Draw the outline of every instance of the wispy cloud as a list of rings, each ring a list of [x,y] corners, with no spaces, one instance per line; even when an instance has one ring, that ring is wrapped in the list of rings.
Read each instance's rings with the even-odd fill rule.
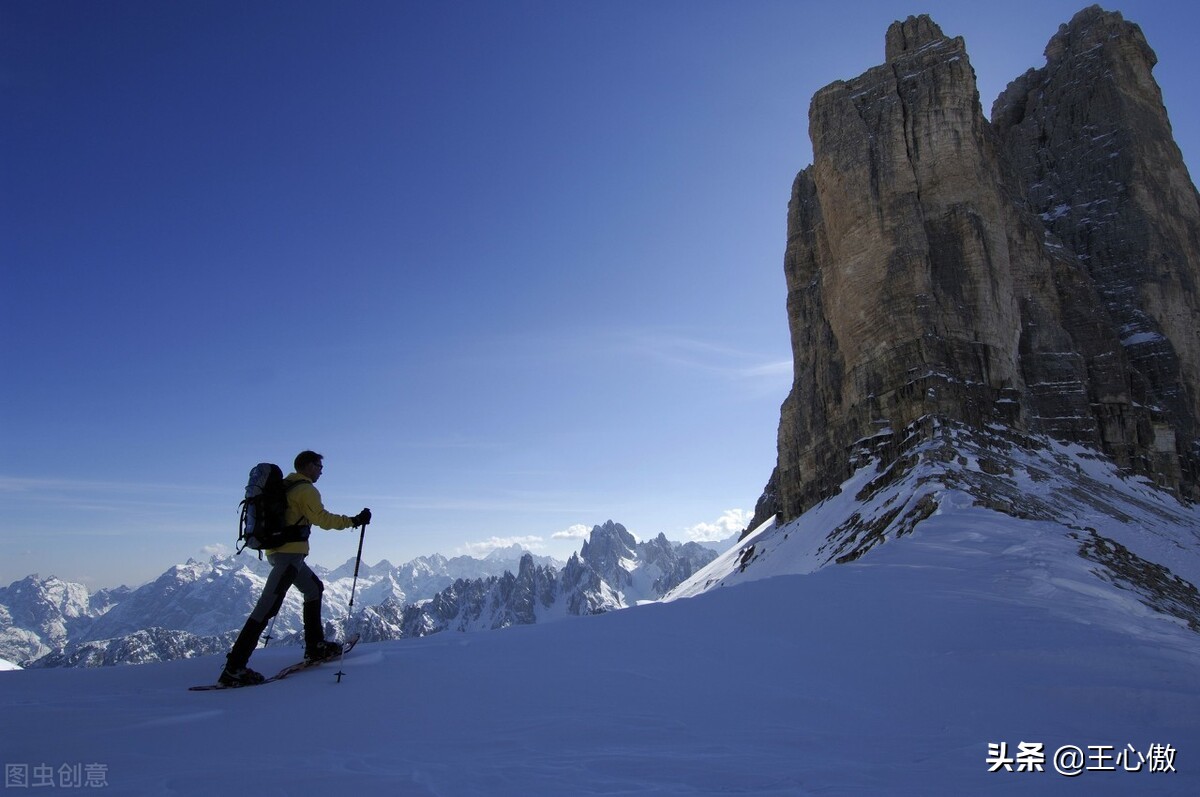
[[[525,333],[495,336],[469,352],[457,355],[462,359],[475,365],[502,362],[508,367],[551,367],[562,364],[579,364],[581,356],[589,359],[605,355],[620,359],[635,357],[650,360],[660,365],[706,374],[713,377],[733,381],[758,381],[791,386],[792,362],[790,352],[785,350],[766,352],[748,350],[696,333],[667,328],[592,328],[582,326],[569,330],[555,330],[554,334]]]
[[[127,482],[100,480],[49,478],[15,477],[0,474],[0,492],[12,492],[25,493],[59,491],[122,493],[139,492],[184,491],[198,493],[208,493],[223,492],[222,488],[192,483],[173,483]]]
[[[229,494],[227,489],[204,484],[133,482],[60,478],[35,478],[0,475],[0,495],[4,495],[8,502],[19,501],[31,504],[52,503],[57,507],[90,512],[137,509],[157,509],[191,507],[207,503],[201,497]]]
[[[757,380],[789,384],[792,376],[792,362],[790,357],[774,356],[748,351],[719,342],[693,336],[663,331],[642,330],[625,333],[620,341],[633,353],[656,360],[665,365],[709,374],[715,377],[738,381]]]
[[[486,540],[478,542],[469,542],[458,548],[458,554],[476,557],[482,557],[496,550],[518,545],[529,550],[539,550],[545,545],[542,537],[534,535],[526,536],[498,537],[494,536]]]
[[[382,493],[349,493],[343,496],[352,502],[363,501],[375,509],[379,506],[394,510],[443,512],[568,514],[576,516],[600,511],[596,499],[549,491],[544,493],[530,492],[518,492],[463,496],[430,493],[426,495],[402,495]]]

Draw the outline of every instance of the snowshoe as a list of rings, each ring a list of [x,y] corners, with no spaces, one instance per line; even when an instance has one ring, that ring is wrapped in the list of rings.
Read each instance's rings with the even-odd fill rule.
[[[341,644],[331,641],[323,641],[306,647],[304,658],[306,662],[317,662],[324,661],[337,656],[341,654],[343,649]]]
[[[219,677],[218,682],[221,686],[232,687],[251,686],[261,684],[266,680],[263,675],[247,667],[234,667],[226,666]]]

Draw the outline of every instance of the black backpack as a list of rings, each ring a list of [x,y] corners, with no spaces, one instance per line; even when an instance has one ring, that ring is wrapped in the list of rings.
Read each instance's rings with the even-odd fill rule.
[[[281,468],[271,463],[260,463],[251,470],[244,497],[240,505],[239,532],[237,554],[248,548],[258,551],[277,548],[287,543],[307,539],[311,527],[307,525],[286,525],[287,493],[301,482],[285,482]]]

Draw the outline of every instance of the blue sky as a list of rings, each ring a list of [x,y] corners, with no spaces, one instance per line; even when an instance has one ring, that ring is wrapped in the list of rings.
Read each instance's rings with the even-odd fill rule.
[[[612,518],[642,537],[687,539],[744,523],[773,467],[778,410],[791,381],[782,266],[787,202],[794,173],[811,161],[806,109],[816,89],[881,63],[887,24],[913,13],[930,13],[947,34],[965,36],[985,110],[1008,81],[1042,63],[1045,42],[1083,3],[859,2],[508,2],[190,3],[9,1],[0,6],[0,204],[0,327],[4,384],[0,392],[0,585],[34,572],[102,586],[142,581],[235,537],[236,508],[250,466],[265,459],[286,466],[301,448],[326,454],[321,490],[333,512],[375,511],[363,557],[398,562],[430,552],[480,554],[512,540],[563,559],[579,546],[578,531]],[[1200,68],[1192,39],[1200,18],[1194,5],[1143,2],[1108,5],[1141,25],[1160,60],[1155,73],[1193,176],[1200,147],[1193,81]],[[354,555],[355,534],[317,536],[312,560],[332,566]]]

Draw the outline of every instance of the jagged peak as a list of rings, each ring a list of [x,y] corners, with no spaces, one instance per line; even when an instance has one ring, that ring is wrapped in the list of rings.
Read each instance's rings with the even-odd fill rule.
[[[885,55],[887,63],[895,60],[905,53],[918,50],[930,44],[947,38],[939,26],[926,14],[910,16],[903,21],[894,21],[887,31],[885,43]]]
[[[1157,63],[1157,57],[1147,42],[1138,24],[1126,21],[1119,11],[1107,11],[1098,5],[1092,5],[1076,13],[1068,23],[1061,24],[1046,46],[1044,53],[1049,65],[1059,61],[1071,53],[1081,53],[1089,51],[1113,39],[1124,39],[1139,50],[1152,66]]]
[[[620,549],[628,551],[634,550],[637,544],[637,539],[621,524],[610,520],[602,525],[594,525],[588,539],[581,548],[581,555],[585,560],[589,559],[589,552],[595,554],[600,551],[610,552]]]

